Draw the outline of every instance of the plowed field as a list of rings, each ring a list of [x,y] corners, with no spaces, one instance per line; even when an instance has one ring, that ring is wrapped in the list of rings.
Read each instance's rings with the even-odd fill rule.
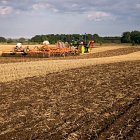
[[[99,63],[96,65],[90,64],[89,66],[59,71],[40,76],[26,77],[22,79],[2,82],[0,84],[0,140],[72,140],[103,140],[110,139],[114,140],[119,139],[127,139],[140,140],[140,74],[140,61],[137,54],[138,60],[132,61],[128,61],[112,63],[105,64]],[[109,51],[101,55],[106,54],[112,58],[116,53]],[[131,53],[130,50],[125,50],[123,54],[127,54]],[[120,57],[124,58],[121,53],[119,53]],[[133,58],[136,55],[132,55]]]

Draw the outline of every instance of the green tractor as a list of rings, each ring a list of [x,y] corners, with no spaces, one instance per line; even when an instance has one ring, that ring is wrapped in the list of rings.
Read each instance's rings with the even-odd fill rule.
[[[81,39],[77,40],[78,39],[73,40],[75,39],[72,40],[71,45],[72,46],[79,50],[81,54],[82,53],[83,54],[91,52],[90,51],[90,49],[94,47],[94,41],[93,40],[89,41],[87,41],[87,39],[86,35],[87,34],[83,35]]]

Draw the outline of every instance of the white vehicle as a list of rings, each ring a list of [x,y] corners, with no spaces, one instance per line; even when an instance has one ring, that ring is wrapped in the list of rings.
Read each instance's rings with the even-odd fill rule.
[[[49,41],[45,40],[47,41],[43,41],[43,45],[46,46],[50,44]]]
[[[22,43],[17,43],[16,46],[17,48],[21,48],[22,47]]]

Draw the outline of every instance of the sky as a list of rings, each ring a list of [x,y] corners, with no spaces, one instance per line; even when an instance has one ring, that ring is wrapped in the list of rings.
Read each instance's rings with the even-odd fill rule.
[[[97,34],[100,36],[121,36],[123,32],[136,30],[140,31],[140,0],[0,0],[0,36],[8,38],[18,38],[22,37],[26,38],[30,38],[36,35],[49,34],[83,34],[88,33],[93,34]]]

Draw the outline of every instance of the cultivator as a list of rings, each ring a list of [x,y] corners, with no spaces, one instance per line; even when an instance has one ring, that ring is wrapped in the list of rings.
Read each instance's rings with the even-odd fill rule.
[[[79,55],[79,50],[69,46],[68,43],[65,43],[61,41],[58,41],[55,48],[51,47],[47,44],[43,43],[43,46],[39,47],[36,47],[33,49],[28,48],[30,47],[22,48],[21,44],[17,44],[17,46],[12,50],[14,51],[6,51],[2,52],[2,56],[9,57],[7,56],[19,57],[23,56],[30,57],[49,57],[64,56],[62,57],[74,55]]]

